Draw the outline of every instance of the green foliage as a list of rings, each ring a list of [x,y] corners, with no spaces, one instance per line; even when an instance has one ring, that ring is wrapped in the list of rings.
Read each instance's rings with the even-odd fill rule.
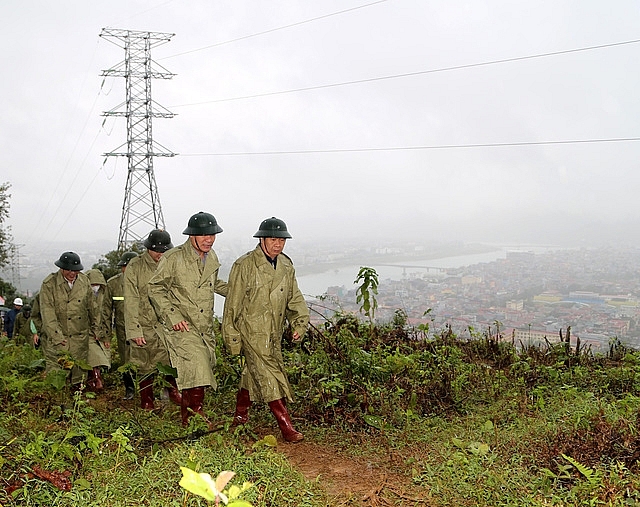
[[[354,284],[360,283],[356,291],[356,303],[361,305],[360,310],[372,323],[373,321],[377,307],[377,300],[375,296],[378,294],[378,276],[376,271],[374,268],[366,267],[361,267]]]
[[[240,487],[234,485],[225,490],[225,488],[230,480],[235,476],[235,472],[229,471],[221,471],[214,481],[208,473],[199,473],[186,467],[180,467],[183,475],[179,485],[186,490],[204,498],[209,502],[215,502],[216,506],[221,501],[230,507],[252,507],[252,504],[238,498],[241,494],[253,485],[250,483],[246,482]]]
[[[12,246],[12,239],[9,228],[3,226],[9,216],[9,209],[10,207],[9,200],[11,196],[8,192],[11,186],[8,182],[0,183],[0,267],[3,267],[7,265]],[[8,287],[0,287],[1,292],[0,293],[5,296],[11,296],[4,290]]]
[[[112,250],[100,257],[97,262],[93,264],[92,269],[99,269],[107,280],[113,276],[121,272],[121,269],[118,265],[124,251],[120,250]],[[143,253],[145,250],[141,243],[134,243],[129,250],[139,254]]]
[[[499,322],[483,333],[473,331],[471,339],[461,339],[449,329],[413,329],[398,311],[389,324],[374,324],[340,312],[310,332],[301,346],[284,345],[285,362],[297,401],[288,405],[296,426],[305,433],[304,453],[318,449],[323,470],[331,470],[331,458],[339,450],[346,456],[357,455],[375,466],[383,456],[391,458],[378,468],[395,474],[371,504],[444,506],[449,505],[632,505],[640,500],[640,471],[638,464],[640,437],[640,354],[628,349],[614,358],[579,353],[553,343],[519,349],[499,338]],[[202,506],[208,504],[246,505],[322,507],[349,504],[349,498],[325,495],[323,488],[332,478],[323,475],[308,481],[292,467],[283,450],[284,443],[268,432],[278,430],[265,404],[253,404],[248,425],[233,428],[230,423],[242,361],[218,348],[218,392],[208,391],[205,412],[223,430],[209,432],[205,424],[181,428],[179,409],[167,402],[153,412],[141,411],[134,403],[121,401],[120,371],[105,373],[107,393],[71,395],[64,387],[64,379],[42,373],[41,351],[0,339],[0,474],[9,493],[0,492],[1,505],[83,505]],[[68,476],[72,490],[63,492],[33,473],[36,467]],[[239,486],[219,483],[201,471],[233,470]],[[160,373],[173,373],[162,366]]]
[[[0,278],[0,293],[5,299],[7,303],[10,303],[14,298],[18,296],[17,290],[15,286],[8,282]],[[0,241],[2,241],[1,237]],[[2,255],[0,252],[0,256]]]

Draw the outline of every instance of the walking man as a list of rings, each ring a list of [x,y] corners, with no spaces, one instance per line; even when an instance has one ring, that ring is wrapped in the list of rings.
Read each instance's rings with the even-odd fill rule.
[[[229,288],[223,314],[222,331],[225,344],[230,353],[236,355],[242,353],[246,361],[241,377],[233,424],[245,424],[248,419],[248,410],[253,401],[266,403],[275,417],[285,441],[296,442],[303,440],[303,435],[294,429],[286,407],[286,401],[293,401],[293,394],[287,378],[281,348],[282,335],[288,322],[292,329],[294,342],[302,339],[309,322],[309,310],[302,294],[298,287],[292,261],[283,251],[287,239],[291,238],[285,223],[280,219],[274,217],[263,220],[254,236],[260,240],[255,249],[239,258],[233,265],[229,277]]]
[[[124,274],[124,304],[126,337],[130,344],[130,362],[136,366],[139,380],[140,408],[151,410],[155,409],[153,386],[157,364],[170,365],[170,359],[163,335],[163,329],[149,300],[149,281],[157,270],[160,260],[166,252],[173,247],[169,233],[163,230],[156,229],[151,231],[143,243],[147,250],[142,254],[130,260]],[[170,384],[169,395],[171,402],[181,405],[181,397],[174,377],[166,375],[165,380]]]
[[[14,332],[15,322],[17,317],[21,311],[23,306],[23,302],[21,298],[16,297],[13,302],[13,308],[9,310],[6,314],[4,318],[4,332],[8,338],[13,338]]]
[[[188,235],[186,242],[170,251],[163,257],[157,271],[149,283],[149,296],[159,318],[165,324],[167,344],[172,363],[178,373],[177,382],[182,394],[181,416],[183,426],[187,426],[191,415],[196,412],[208,421],[202,409],[206,386],[217,387],[214,372],[216,361],[216,344],[213,324],[214,292],[223,296],[227,295],[227,283],[218,279],[219,261],[212,247],[216,236],[223,231],[212,214],[200,211],[191,217],[183,234]]]
[[[88,277],[82,271],[83,267],[79,255],[74,252],[64,252],[55,263],[59,270],[47,276],[42,283],[39,295],[39,303],[43,329],[46,340],[42,342],[43,351],[45,355],[47,372],[62,369],[58,362],[60,356],[67,353],[75,360],[69,375],[73,389],[78,389],[88,373],[82,367],[87,365],[88,357],[89,341],[97,338],[97,326],[98,322],[92,302],[93,294]]]
[[[87,271],[86,274],[89,278],[93,294],[92,303],[95,307],[96,316],[98,320],[98,330],[97,339],[89,341],[89,349],[88,362],[92,369],[88,373],[88,378],[87,385],[88,389],[95,392],[99,392],[103,390],[104,386],[101,367],[106,367],[107,371],[111,366],[111,352],[110,345],[112,333],[106,306],[106,281],[103,274],[99,269],[94,268]]]
[[[107,287],[105,296],[107,305],[109,308],[109,321],[111,329],[115,328],[117,347],[121,365],[125,365],[130,362],[130,345],[126,338],[124,302],[124,273],[129,262],[139,255],[135,252],[131,251],[123,253],[118,263],[121,272],[107,280]],[[125,371],[122,376],[125,390],[124,400],[132,400],[135,394],[135,390],[133,378],[129,371]]]

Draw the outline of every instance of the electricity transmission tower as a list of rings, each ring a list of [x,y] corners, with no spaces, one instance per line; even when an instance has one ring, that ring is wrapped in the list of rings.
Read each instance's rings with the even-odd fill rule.
[[[10,282],[19,292],[21,289],[21,285],[20,260],[21,255],[20,252],[20,248],[25,245],[18,245],[13,242],[9,248],[9,262],[8,273]]]
[[[151,99],[151,80],[155,78],[160,79],[171,79],[174,75],[151,59],[151,48],[169,42],[174,34],[104,28],[99,35],[125,50],[125,60],[114,67],[103,71],[101,76],[125,77],[126,86],[126,101],[110,111],[103,112],[103,116],[125,117],[127,121],[127,142],[104,156],[122,156],[128,159],[128,172],[124,198],[118,243],[118,250],[122,251],[128,249],[131,245],[144,239],[152,228],[165,228],[163,215],[153,169],[154,156],[171,157],[176,155],[152,139],[152,118],[171,118],[175,115]],[[126,151],[121,150],[126,146]]]

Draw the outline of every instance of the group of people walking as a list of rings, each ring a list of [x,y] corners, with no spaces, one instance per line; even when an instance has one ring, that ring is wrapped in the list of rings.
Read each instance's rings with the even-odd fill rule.
[[[84,272],[80,258],[75,252],[64,252],[54,264],[60,269],[46,277],[34,302],[38,307],[38,315],[34,317],[34,340],[41,342],[48,370],[61,369],[60,357],[71,357],[70,383],[76,389],[85,387],[97,392],[103,389],[102,367],[110,367],[111,340],[114,329],[121,363],[132,365],[123,375],[126,399],[134,398],[136,379],[141,409],[155,409],[153,389],[159,372],[170,400],[181,407],[181,423],[186,427],[193,414],[199,414],[211,425],[203,410],[206,387],[215,388],[216,342],[214,331],[214,293],[226,298],[222,319],[222,337],[227,350],[234,355],[242,354],[245,358],[232,424],[241,425],[248,421],[249,407],[255,402],[267,403],[277,421],[285,441],[294,442],[302,440],[304,435],[294,429],[286,405],[294,397],[285,370],[281,346],[285,326],[290,325],[294,342],[302,340],[309,322],[309,310],[297,283],[292,261],[283,251],[287,239],[291,238],[284,221],[274,217],[263,220],[254,236],[258,241],[256,248],[237,259],[231,269],[228,283],[218,277],[220,263],[213,247],[216,237],[222,230],[212,213],[199,212],[191,216],[183,233],[188,239],[175,248],[167,231],[155,229],[144,240],[145,253],[124,252],[118,264],[122,271],[107,281],[97,268]]]

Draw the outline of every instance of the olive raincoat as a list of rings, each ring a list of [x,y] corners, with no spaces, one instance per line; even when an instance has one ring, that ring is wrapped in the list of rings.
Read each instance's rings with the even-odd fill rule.
[[[258,244],[256,249],[239,258],[232,267],[229,278],[229,292],[225,302],[222,326],[223,339],[227,348],[231,354],[243,353],[246,360],[239,387],[249,390],[251,401],[269,402],[285,398],[293,402],[293,395],[286,375],[281,348],[281,343],[286,321],[290,324],[293,331],[303,337],[309,322],[309,310],[302,294],[298,287],[292,262],[285,254],[278,255],[275,270]]]
[[[215,351],[216,345],[213,326],[214,292],[226,297],[227,291],[227,282],[218,279],[219,261],[213,248],[207,255],[204,263],[188,239],[184,244],[170,250],[161,258],[157,272],[149,282],[149,296],[158,315],[166,329],[167,344],[172,364],[178,370],[177,383],[180,390],[203,386],[217,387],[214,375],[216,360]],[[175,331],[172,327],[182,321],[188,321],[189,331]]]
[[[154,372],[158,363],[165,365],[171,365],[164,337],[164,331],[152,306],[149,299],[149,282],[159,266],[147,251],[137,257],[130,260],[124,274],[124,305],[126,338],[130,346],[130,362],[138,367],[138,372],[145,375]],[[137,345],[133,340],[142,336],[147,343],[141,346]]]
[[[16,319],[14,325],[14,329],[13,338],[15,343],[21,345],[29,343],[29,344],[33,345],[32,334],[30,330],[30,323],[31,317],[27,315],[24,308],[17,314]]]
[[[107,287],[105,295],[106,302],[109,312],[109,320],[112,330],[115,328],[118,352],[121,364],[129,363],[130,347],[126,339],[124,307],[124,273],[121,272],[107,280]]]
[[[33,328],[35,328],[39,341],[39,347],[45,342],[45,335],[42,324],[42,317],[40,311],[40,294],[41,293],[37,292],[34,297],[32,304],[31,322],[33,323]],[[46,348],[43,348],[43,353],[46,359],[47,355]]]
[[[90,340],[89,344],[88,363],[92,368],[102,366],[110,368],[111,364],[111,352],[110,348],[111,334],[111,329],[108,314],[106,308],[106,300],[105,296],[106,290],[106,281],[101,271],[94,268],[86,272],[92,287],[93,295],[92,301],[98,321],[98,327],[97,340]],[[92,286],[99,286],[96,292]]]
[[[88,359],[89,339],[94,340],[98,332],[98,320],[95,314],[95,308],[92,302],[93,295],[88,277],[80,272],[71,288],[60,271],[47,276],[42,283],[39,295],[39,305],[43,329],[46,336],[47,344],[44,348],[47,367],[47,371],[60,368],[57,362],[58,355],[68,353],[73,357],[86,363]],[[82,381],[85,375],[83,371],[78,365],[74,365],[71,371],[71,384],[76,384]]]

